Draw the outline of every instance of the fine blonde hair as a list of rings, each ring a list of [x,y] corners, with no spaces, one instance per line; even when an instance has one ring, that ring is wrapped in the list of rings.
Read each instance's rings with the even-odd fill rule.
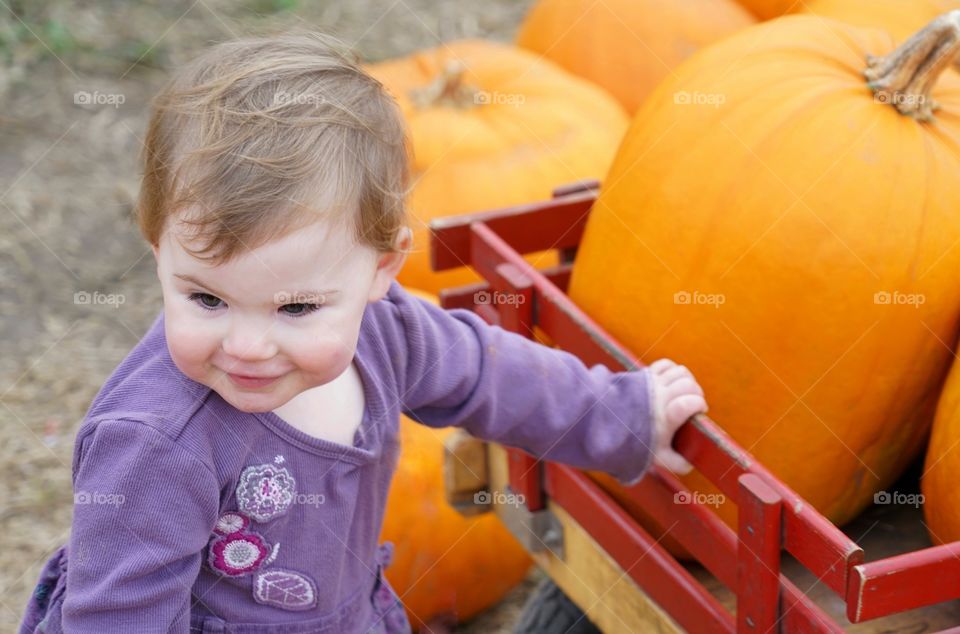
[[[353,222],[355,240],[385,254],[397,252],[395,239],[406,224],[405,200],[408,192],[411,153],[400,108],[382,85],[363,70],[354,56],[344,50],[333,37],[311,32],[238,39],[215,45],[178,71],[154,99],[143,149],[143,176],[135,213],[141,233],[151,245],[157,246],[168,220],[174,216],[195,229],[191,237],[200,239],[204,246],[191,252],[198,258],[219,264],[322,218]]]

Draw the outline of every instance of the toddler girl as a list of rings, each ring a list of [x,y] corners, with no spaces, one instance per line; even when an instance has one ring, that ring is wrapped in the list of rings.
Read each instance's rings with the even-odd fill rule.
[[[609,472],[627,485],[637,482],[652,461],[682,473],[691,467],[669,445],[676,429],[692,414],[706,409],[702,391],[686,368],[663,359],[638,372],[615,373],[490,325],[468,310],[445,311],[406,292],[394,280],[412,243],[404,212],[409,152],[399,109],[382,87],[322,35],[298,34],[233,41],[216,46],[178,72],[155,100],[145,141],[143,182],[136,212],[139,225],[155,256],[164,305],[154,324],[99,390],[77,434],[73,463],[75,502],[71,538],[46,563],[20,632],[122,633],[217,632],[244,634],[327,632],[407,632],[410,628],[402,605],[383,576],[393,545],[377,543],[390,481],[398,460],[398,425],[401,412],[430,427],[460,426],[482,439],[517,447],[543,459]]]

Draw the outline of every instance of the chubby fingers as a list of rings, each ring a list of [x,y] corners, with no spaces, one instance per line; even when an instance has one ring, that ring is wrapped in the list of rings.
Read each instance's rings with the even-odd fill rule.
[[[664,389],[665,397],[667,401],[689,394],[696,394],[704,397],[704,393],[702,388],[691,375],[683,377],[667,385]]]
[[[663,372],[658,375],[664,385],[669,385],[677,381],[687,378],[693,379],[693,374],[686,366],[674,364],[672,367],[666,368]]]
[[[678,427],[695,414],[707,411],[707,407],[706,402],[702,394],[684,394],[672,399],[667,402],[664,413],[668,423]]]
[[[672,449],[667,449],[658,453],[654,458],[655,463],[679,475],[685,475],[689,473],[694,469],[693,465],[686,460],[682,455]]]
[[[671,360],[666,358],[662,358],[653,362],[649,366],[650,372],[656,375],[662,374],[666,370],[670,368],[675,367],[677,364]]]

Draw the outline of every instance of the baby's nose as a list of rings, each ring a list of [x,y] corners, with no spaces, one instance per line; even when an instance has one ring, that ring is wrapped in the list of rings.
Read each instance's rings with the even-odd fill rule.
[[[271,358],[276,355],[276,348],[270,336],[270,326],[251,322],[243,322],[239,323],[236,319],[231,325],[230,329],[222,344],[224,352],[232,358],[241,361],[259,361]]]

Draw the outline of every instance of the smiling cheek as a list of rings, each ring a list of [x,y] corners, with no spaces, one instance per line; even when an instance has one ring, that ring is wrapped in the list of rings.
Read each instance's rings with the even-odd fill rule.
[[[346,369],[353,359],[355,348],[355,341],[348,336],[339,335],[327,330],[323,335],[315,337],[292,350],[291,360],[300,372],[303,385],[302,389],[323,385],[336,378]]]
[[[213,389],[234,407],[242,411],[266,411],[278,407],[303,391],[328,383],[342,374],[353,360],[359,329],[341,321],[322,325],[309,336],[280,337],[278,341],[279,353],[289,370],[285,376],[268,390],[256,391],[245,390],[234,385],[216,365],[222,359],[220,334],[211,324],[190,314],[189,306],[175,308],[168,306],[165,311],[165,332],[170,355],[178,369],[190,379]]]
[[[186,376],[195,381],[207,384],[214,378],[213,374],[215,370],[211,364],[211,360],[219,346],[219,342],[207,332],[202,323],[181,314],[168,311],[165,316],[165,333],[170,354],[175,364]]]

